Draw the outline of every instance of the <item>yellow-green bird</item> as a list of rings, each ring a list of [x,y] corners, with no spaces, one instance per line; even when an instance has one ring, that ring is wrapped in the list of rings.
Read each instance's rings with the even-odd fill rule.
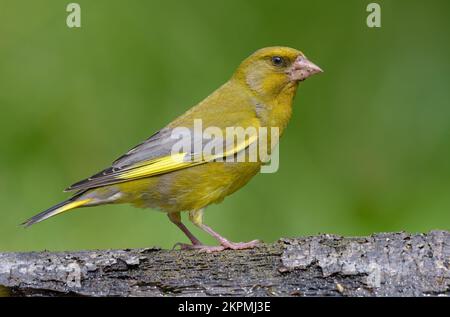
[[[166,212],[170,220],[186,234],[192,244],[179,244],[182,249],[197,249],[209,252],[227,249],[240,249],[251,248],[258,244],[257,240],[244,243],[234,243],[221,236],[203,223],[203,211],[209,204],[221,202],[224,198],[244,186],[261,169],[262,159],[258,156],[256,161],[246,160],[228,160],[248,151],[251,145],[258,141],[259,135],[234,142],[222,152],[218,152],[213,155],[200,155],[195,145],[174,155],[173,147],[179,140],[173,134],[179,127],[192,132],[195,128],[195,121],[201,120],[203,130],[213,126],[223,132],[230,127],[278,129],[280,136],[291,118],[293,100],[299,83],[314,74],[322,72],[320,68],[307,59],[303,53],[295,49],[286,47],[267,47],[257,51],[243,61],[229,80],[205,99],[146,140],[119,158],[108,168],[92,176],[69,187],[65,191],[75,191],[73,197],[50,208],[23,222],[26,227],[53,216],[75,208],[109,204],[129,203],[137,207],[158,209]],[[191,233],[181,221],[181,211],[188,211],[190,221],[219,241],[220,246],[205,246]]]

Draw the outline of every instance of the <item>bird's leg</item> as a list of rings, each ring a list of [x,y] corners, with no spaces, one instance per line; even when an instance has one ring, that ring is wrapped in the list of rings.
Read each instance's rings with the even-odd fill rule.
[[[215,238],[219,242],[221,246],[216,247],[212,246],[194,246],[194,248],[199,249],[203,251],[210,252],[221,251],[225,249],[231,249],[236,250],[252,248],[256,246],[260,243],[257,239],[249,242],[243,242],[235,243],[230,241],[219,234],[203,223],[203,213],[204,209],[200,209],[198,210],[194,210],[189,212],[189,217],[190,221],[203,230]]]
[[[193,246],[202,245],[202,244],[189,230],[181,221],[181,217],[180,212],[175,212],[177,213],[168,213],[168,217],[172,223],[174,223],[190,240]],[[174,244],[174,248],[180,245],[181,249],[188,248],[185,246],[192,246],[181,243]]]

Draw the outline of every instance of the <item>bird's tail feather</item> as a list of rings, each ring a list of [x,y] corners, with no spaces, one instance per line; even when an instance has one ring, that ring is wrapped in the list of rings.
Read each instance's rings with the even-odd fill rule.
[[[80,197],[77,195],[50,208],[34,216],[22,223],[23,226],[28,227],[36,223],[40,222],[49,218],[56,215],[72,209],[80,207],[89,203],[92,199],[89,198],[85,199],[77,199]]]

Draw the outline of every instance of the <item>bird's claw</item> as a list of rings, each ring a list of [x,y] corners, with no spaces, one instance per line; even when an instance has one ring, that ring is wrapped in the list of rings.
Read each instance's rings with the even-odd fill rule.
[[[176,243],[173,248],[174,250],[178,246],[182,250],[197,250],[201,252],[209,253],[218,252],[228,249],[235,250],[250,249],[255,247],[259,245],[262,241],[255,240],[248,242],[241,242],[235,243],[227,240],[221,241],[221,246],[210,246],[199,244],[194,244]]]
[[[253,240],[249,242],[237,242],[237,243],[229,241],[225,240],[227,241],[222,241],[221,244],[225,249],[240,250],[245,249],[249,249],[253,248],[257,246],[262,242],[258,240]]]

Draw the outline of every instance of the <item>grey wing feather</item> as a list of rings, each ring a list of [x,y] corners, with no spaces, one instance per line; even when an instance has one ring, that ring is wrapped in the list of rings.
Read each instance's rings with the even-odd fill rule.
[[[184,144],[191,149],[186,155],[185,159],[189,161],[194,160],[202,159],[202,152],[196,153],[194,150],[198,148],[195,143],[201,143],[200,151],[206,143],[213,143],[224,149],[228,148],[227,144],[220,138],[212,140],[202,134],[198,137],[194,136],[192,129],[181,131],[177,131],[173,134],[174,130],[168,128],[164,128],[153,135],[142,143],[128,151],[127,153],[115,160],[110,167],[86,179],[76,183],[67,188],[65,191],[84,190],[108,185],[116,183],[129,181],[130,180],[117,178],[121,173],[140,167],[139,163],[145,162],[172,154],[173,146],[182,139]],[[187,140],[183,137],[187,134],[189,136],[188,140],[189,144],[184,143]]]
[[[146,140],[140,144],[136,146],[120,157],[113,162],[112,167],[119,168],[123,168],[127,166],[133,165],[137,163],[145,160],[149,160],[160,157],[170,154],[172,147],[177,141],[177,139],[171,137],[172,129],[164,128],[154,134]]]
[[[125,154],[115,160],[111,166],[88,178],[76,183],[65,189],[65,191],[84,190],[91,188],[107,185],[113,183],[117,183],[117,179],[114,177],[120,172],[133,168],[137,163],[150,160],[169,155],[173,146],[178,140],[171,137],[171,129],[165,128],[156,133],[140,144],[130,150]]]

